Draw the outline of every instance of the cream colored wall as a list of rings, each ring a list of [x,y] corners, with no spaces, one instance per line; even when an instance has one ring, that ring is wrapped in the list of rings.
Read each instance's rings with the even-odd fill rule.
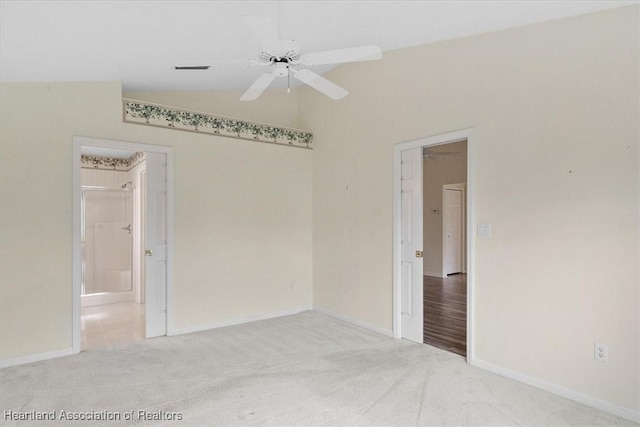
[[[316,147],[313,161],[314,305],[384,328],[392,329],[392,147],[398,143],[466,128],[474,128],[468,155],[473,164],[476,222],[493,224],[493,238],[478,239],[475,247],[474,300],[475,358],[633,410],[639,410],[639,209],[639,37],[638,6],[634,6],[497,33],[384,53],[382,61],[344,65],[325,75],[351,92],[349,96],[336,103],[308,88],[301,91],[301,123],[314,131]],[[593,360],[594,340],[609,345],[609,363]]]
[[[442,155],[432,159],[428,158],[423,160],[423,247],[424,251],[423,268],[424,274],[439,277],[443,276],[443,184],[466,183],[467,170],[466,153],[466,141],[433,147],[433,150],[444,152],[459,152],[459,155]],[[438,213],[433,213],[434,209],[438,209]]]
[[[227,319],[296,308],[311,305],[311,150],[122,123],[121,87],[119,83],[39,83],[35,84],[2,84],[0,96],[0,146],[1,162],[0,213],[1,241],[0,356],[2,360],[70,348],[72,331],[72,139],[74,135],[170,146],[174,148],[175,196],[174,328],[180,329],[196,328]],[[272,96],[269,111],[242,111],[235,105],[228,107],[244,119],[291,124],[297,120],[288,116],[297,109],[297,99]],[[167,103],[173,103],[173,97],[167,96]]]

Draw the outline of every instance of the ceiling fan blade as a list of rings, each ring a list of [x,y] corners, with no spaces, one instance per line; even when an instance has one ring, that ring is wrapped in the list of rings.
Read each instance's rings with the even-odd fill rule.
[[[317,52],[301,55],[299,62],[300,64],[309,66],[339,63],[373,60],[382,59],[382,52],[379,47],[371,45],[352,48],[341,49]]]
[[[260,76],[242,96],[240,99],[242,101],[249,101],[257,99],[271,83],[275,79],[275,75],[272,73],[265,73]]]
[[[345,97],[349,92],[341,87],[319,75],[309,70],[300,70],[298,71],[291,69],[294,77],[304,83],[335,100]]]

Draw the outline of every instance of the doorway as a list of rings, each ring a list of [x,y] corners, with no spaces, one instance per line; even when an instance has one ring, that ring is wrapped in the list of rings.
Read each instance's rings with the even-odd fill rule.
[[[423,277],[423,343],[466,357],[467,321],[466,317],[467,283],[465,251],[466,243],[466,194],[467,172],[467,141],[463,140],[423,148],[424,251],[425,255]]]
[[[145,188],[140,178],[146,171],[145,153],[125,150],[117,150],[101,147],[81,146],[81,241],[82,263],[81,302],[81,350],[105,349],[143,339],[145,335],[145,311],[141,274],[145,270],[140,255],[142,249],[142,232],[145,228],[144,217],[141,213],[144,202]]]
[[[463,336],[457,335],[468,361],[472,360],[473,315],[473,236],[469,231],[473,222],[473,180],[463,180],[451,175],[451,163],[464,148],[467,163],[463,166],[465,179],[472,176],[470,172],[473,165],[471,135],[470,129],[398,144],[394,148],[394,268],[393,285],[394,307],[394,336],[432,345],[429,335],[441,335],[447,331],[438,327],[428,335],[428,326],[436,326],[433,316],[440,310],[449,326],[462,323],[465,328]],[[443,213],[446,191],[454,191],[449,208],[462,203],[458,220],[462,222],[458,229],[463,240],[462,247],[447,245],[447,236],[444,231]],[[412,203],[407,202],[406,181],[402,168],[407,166],[408,157],[421,158],[420,183],[424,186],[412,196]],[[407,216],[406,206],[420,204],[423,211],[419,221],[414,218],[411,225],[403,225],[412,215]],[[451,301],[458,312],[451,319],[451,307],[442,306],[442,298],[448,299],[454,294],[456,301]],[[418,241],[421,247],[406,251],[407,233],[413,234],[413,241]],[[433,181],[431,174],[439,169],[447,170],[450,174]],[[458,257],[453,257],[452,262],[445,259],[445,250],[459,253]],[[408,282],[406,265],[413,263],[411,270],[416,277]],[[413,316],[407,316],[408,301],[413,305]],[[420,268],[420,284],[418,287],[415,271]],[[440,347],[453,352],[453,347]],[[461,299],[465,307],[459,307]]]
[[[73,352],[122,344],[134,340],[166,335],[171,332],[171,322],[173,219],[172,148],[80,137],[73,137],[73,218],[74,230],[73,253]]]

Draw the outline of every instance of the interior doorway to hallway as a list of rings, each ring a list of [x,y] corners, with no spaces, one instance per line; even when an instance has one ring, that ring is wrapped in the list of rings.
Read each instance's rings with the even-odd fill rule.
[[[173,249],[173,193],[172,148],[80,137],[74,137],[73,180],[74,222],[73,263],[73,351],[109,347],[140,339],[164,335],[171,332],[172,261]]]
[[[466,310],[467,290],[466,243],[466,225],[467,149],[467,140],[453,142],[423,148],[423,234],[424,255],[423,272],[423,342],[442,349],[466,356],[467,321]]]
[[[473,344],[473,236],[470,232],[473,222],[473,182],[467,179],[472,163],[469,152],[471,130],[464,130],[399,144],[394,147],[394,336],[432,345],[466,356],[468,361],[472,358]],[[416,171],[418,155],[420,171]]]

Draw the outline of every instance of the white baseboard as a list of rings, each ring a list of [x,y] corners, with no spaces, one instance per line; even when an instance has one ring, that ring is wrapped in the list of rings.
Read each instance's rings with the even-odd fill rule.
[[[129,291],[125,292],[121,292],[105,293],[93,294],[81,295],[81,307],[85,307],[92,306],[122,302],[135,301],[135,295],[133,291]]]
[[[434,277],[442,278],[447,276],[442,274],[442,272],[428,271],[423,271],[423,275]]]
[[[583,394],[565,387],[532,377],[525,374],[492,364],[488,362],[475,358],[470,361],[471,365],[494,373],[529,385],[549,392],[568,399],[637,423],[640,423],[640,412],[611,403],[589,395]]]
[[[168,336],[185,334],[236,325],[262,320],[270,319],[300,313],[300,312],[312,310],[312,306],[304,306],[281,311],[264,313],[253,315],[229,319],[227,320],[187,328],[175,329],[167,333]]]
[[[326,309],[320,307],[314,306],[313,310],[326,315],[355,325],[364,328],[381,334],[389,337],[393,337],[393,331],[386,329],[364,322],[360,321],[344,315],[336,313]]]
[[[52,351],[43,353],[33,354],[28,355],[15,358],[7,359],[0,360],[0,368],[2,368],[19,365],[51,359],[61,357],[68,356],[74,354],[72,348],[67,348],[67,349]]]

